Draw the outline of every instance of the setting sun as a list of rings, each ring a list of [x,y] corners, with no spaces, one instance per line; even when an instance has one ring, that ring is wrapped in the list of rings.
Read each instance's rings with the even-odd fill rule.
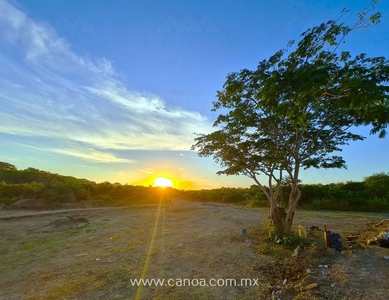
[[[173,182],[169,179],[164,177],[160,177],[154,180],[154,185],[152,186],[157,187],[171,187],[173,186]]]

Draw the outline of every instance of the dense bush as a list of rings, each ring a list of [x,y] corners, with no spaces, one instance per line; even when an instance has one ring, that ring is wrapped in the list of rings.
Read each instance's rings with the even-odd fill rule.
[[[64,176],[32,168],[24,170],[19,170],[11,164],[0,161],[0,203],[8,205],[13,203],[20,199],[30,198],[35,199],[43,198],[55,202],[64,203],[86,201],[101,205],[127,205],[139,203],[156,203],[160,201],[169,201],[173,198],[180,198],[195,201],[230,203],[242,205],[249,207],[268,207],[269,203],[262,191],[255,184],[249,188],[223,188],[208,190],[197,190],[181,191],[171,188],[164,189],[151,187],[124,185],[107,182],[97,183],[84,179],[80,179],[69,176]],[[302,194],[299,204],[301,208],[324,210],[353,210],[374,211],[389,210],[389,173],[376,173],[365,178],[363,182],[357,182],[349,181],[345,183],[317,184],[299,184]],[[283,206],[287,207],[290,189],[287,182],[284,182],[279,193],[279,201]]]
[[[382,173],[378,173],[365,178],[363,182],[357,182],[349,181],[345,183],[333,183],[325,185],[321,184],[300,184],[300,189],[302,193],[299,203],[300,208],[323,210],[345,210],[376,211],[389,210],[389,174]],[[268,207],[269,203],[261,190],[257,186],[253,186],[248,189],[225,188],[210,190],[187,191],[183,192],[183,197],[189,200],[202,201],[209,201],[225,203],[234,203],[251,207]],[[279,194],[279,203],[287,208],[290,189],[286,182],[284,183]]]

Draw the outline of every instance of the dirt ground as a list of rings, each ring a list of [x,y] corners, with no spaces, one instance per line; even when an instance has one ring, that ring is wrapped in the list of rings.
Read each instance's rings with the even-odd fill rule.
[[[199,203],[177,200],[161,205],[143,205],[127,207],[101,208],[55,211],[0,211],[0,299],[210,299],[386,299],[389,292],[389,261],[382,256],[389,256],[389,250],[378,246],[354,247],[340,253],[331,249],[326,249],[321,236],[310,237],[309,242],[314,245],[303,250],[303,256],[310,257],[309,250],[316,254],[307,260],[287,257],[280,261],[262,254],[258,251],[259,228],[267,213],[267,209],[253,209],[213,203]],[[373,230],[366,230],[366,222],[373,224],[389,216],[383,214],[361,213],[308,212],[300,211],[295,219],[295,225],[314,226],[321,228],[326,224],[328,229],[339,233],[344,237],[358,234],[359,241],[372,237],[381,230],[389,231],[389,224]],[[139,278],[172,280],[168,284],[139,287],[131,281]],[[286,269],[293,266],[299,273],[293,281],[286,271],[277,277],[276,269]],[[225,283],[230,279],[236,279],[236,286],[209,286]],[[310,290],[306,288],[312,283],[318,284]],[[246,280],[243,285],[241,279],[251,279],[251,284]],[[247,235],[242,235],[242,229],[246,229]],[[267,266],[267,272],[260,266]]]

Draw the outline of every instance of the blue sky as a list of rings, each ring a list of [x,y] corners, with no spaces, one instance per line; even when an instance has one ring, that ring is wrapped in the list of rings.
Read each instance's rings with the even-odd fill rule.
[[[31,167],[101,182],[106,181],[133,184],[151,184],[156,177],[163,176],[172,178],[177,188],[211,188],[225,186],[247,187],[254,183],[249,178],[217,176],[218,166],[209,158],[201,158],[189,148],[193,144],[194,134],[211,132],[213,122],[218,115],[211,110],[217,90],[221,90],[227,74],[245,68],[254,69],[260,60],[267,58],[310,27],[339,16],[344,7],[352,9],[343,21],[354,23],[358,11],[369,5],[369,1],[328,1],[320,2],[311,0],[291,1],[282,0],[266,1],[148,1],[100,0],[68,1],[32,0],[10,1],[0,0],[0,161],[10,162],[20,169]],[[304,183],[327,183],[361,179],[375,172],[388,172],[389,160],[388,156],[389,138],[380,140],[374,135],[361,142],[356,142],[344,148],[343,154],[349,170],[306,170],[300,175]],[[353,54],[366,53],[370,56],[389,56],[389,3],[382,2],[377,8],[383,15],[381,23],[374,27],[356,32],[346,40],[342,50],[349,50]],[[357,132],[368,136],[368,128],[358,128]]]

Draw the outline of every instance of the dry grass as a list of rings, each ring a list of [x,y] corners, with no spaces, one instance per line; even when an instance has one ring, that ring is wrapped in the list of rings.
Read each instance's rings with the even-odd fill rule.
[[[138,291],[138,287],[130,285],[130,281],[143,275],[147,278],[225,278],[259,278],[260,287],[203,287],[155,286],[142,288],[140,299],[259,299],[271,297],[266,288],[270,283],[276,285],[288,277],[292,285],[286,289],[282,299],[292,299],[296,297],[329,297],[324,299],[345,295],[342,286],[350,283],[350,278],[335,277],[344,272],[350,274],[345,265],[350,256],[339,262],[339,256],[317,246],[304,249],[305,256],[302,260],[290,259],[291,251],[269,244],[265,246],[261,241],[265,233],[259,229],[267,213],[267,209],[249,209],[229,205],[176,201],[160,207],[156,205],[135,206],[126,208],[104,208],[43,214],[27,217],[33,212],[12,212],[0,211],[0,273],[0,299],[134,299]],[[295,224],[301,223],[306,226],[327,224],[329,228],[341,233],[351,229],[362,228],[366,221],[379,220],[380,216],[369,214],[299,212]],[[306,266],[325,262],[331,265],[331,277],[321,283],[327,285],[331,278],[340,282],[338,295],[324,286],[313,292],[301,292],[299,288],[312,281],[316,277],[306,277],[304,271]],[[87,218],[89,222],[74,222],[80,218]],[[247,237],[242,236],[242,228],[247,229]],[[274,259],[274,254],[284,258],[278,261]],[[389,287],[383,283],[383,290]],[[379,266],[378,272],[385,270]],[[318,236],[317,243],[322,242]]]

